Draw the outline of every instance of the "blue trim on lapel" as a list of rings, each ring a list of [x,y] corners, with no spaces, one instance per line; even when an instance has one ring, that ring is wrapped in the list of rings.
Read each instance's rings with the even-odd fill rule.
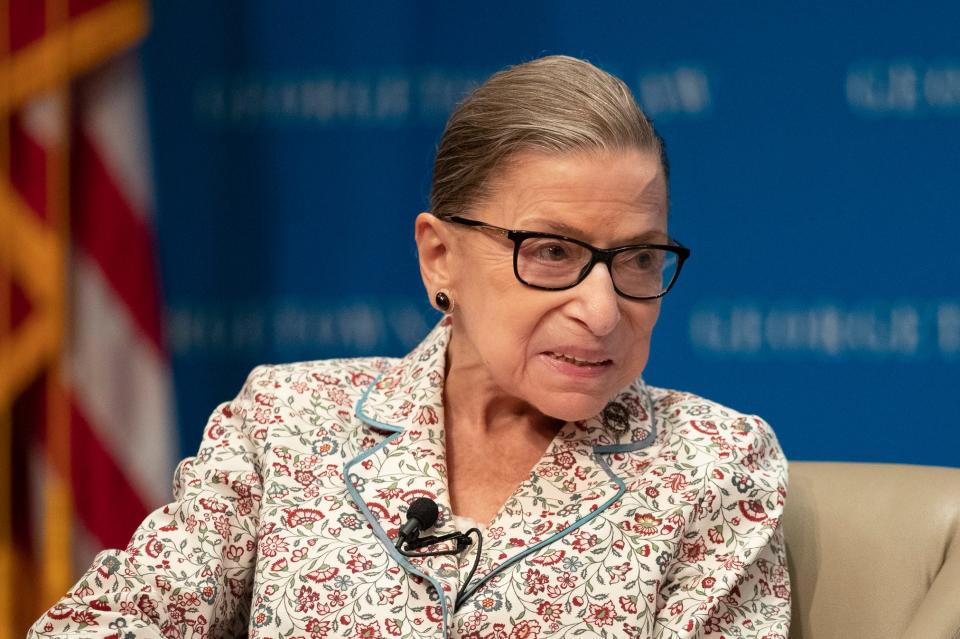
[[[617,444],[594,446],[594,453],[608,454],[615,453],[633,452],[640,449],[645,448],[651,444],[657,435],[656,423],[651,415],[651,431],[641,440],[627,444]]]
[[[601,465],[610,478],[619,486],[617,493],[594,511],[588,515],[573,522],[570,526],[535,545],[528,548],[502,564],[486,575],[475,581],[474,585],[469,585],[457,599],[464,602],[470,597],[483,585],[494,576],[502,572],[507,568],[532,553],[560,539],[593,519],[618,500],[626,491],[626,487],[623,481],[599,454],[607,451],[598,450],[601,447],[595,447],[593,453],[594,460]]]
[[[365,424],[389,431],[393,433],[377,445],[344,463],[343,470],[346,489],[371,526],[373,533],[385,547],[389,555],[409,572],[424,579],[432,585],[436,591],[440,602],[443,620],[443,638],[448,639],[448,620],[449,614],[443,589],[438,581],[418,569],[405,557],[398,552],[394,543],[379,524],[376,518],[369,509],[354,485],[349,471],[355,464],[364,460],[392,442],[403,432],[403,428],[395,425],[385,424],[369,418],[363,414],[362,409],[371,390],[381,378],[382,373],[365,391],[355,408],[355,415]]]
[[[401,432],[405,429],[396,425],[386,424],[370,418],[363,414],[363,407],[368,399],[369,395],[376,385],[383,377],[385,373],[381,373],[365,390],[356,405],[354,413],[356,417],[366,424],[393,433]]]

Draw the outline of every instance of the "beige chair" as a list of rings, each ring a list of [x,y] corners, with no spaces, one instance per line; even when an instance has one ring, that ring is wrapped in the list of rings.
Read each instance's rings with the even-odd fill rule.
[[[793,588],[792,639],[960,639],[960,469],[886,464],[791,462],[788,497],[784,518],[789,566]]]

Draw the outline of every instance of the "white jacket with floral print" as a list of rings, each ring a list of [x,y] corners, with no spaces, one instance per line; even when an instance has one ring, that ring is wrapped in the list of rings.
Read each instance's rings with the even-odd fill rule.
[[[771,428],[758,417],[744,415],[690,394],[648,387],[638,378],[593,419],[564,425],[532,471],[488,525],[475,577],[463,584],[475,556],[476,544],[457,557],[405,558],[396,551],[393,541],[411,499],[427,495],[441,506],[435,535],[453,531],[446,477],[442,392],[449,321],[444,321],[404,359],[363,358],[296,363],[255,368],[239,396],[212,413],[198,455],[181,462],[175,477],[175,501],[148,516],[125,549],[103,551],[75,587],[34,624],[29,637],[216,637],[355,638],[702,637],[786,638],[790,619],[789,584],[780,519],[785,497],[787,464]],[[461,608],[454,608],[458,593],[467,593]]]

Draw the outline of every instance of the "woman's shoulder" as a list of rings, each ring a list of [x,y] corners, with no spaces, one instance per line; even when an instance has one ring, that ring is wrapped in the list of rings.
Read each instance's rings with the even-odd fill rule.
[[[400,361],[399,358],[372,356],[360,357],[324,359],[267,364],[255,366],[248,375],[246,385],[251,386],[270,384],[277,388],[303,384],[365,388],[375,381],[377,377]]]
[[[677,417],[728,419],[736,420],[745,417],[757,417],[749,413],[745,413],[716,401],[703,397],[692,392],[646,385],[645,388],[655,409],[662,413],[667,412],[677,413]]]
[[[231,401],[221,405],[214,413],[214,417],[221,413],[229,417],[235,415],[245,418],[251,418],[262,426],[264,440],[288,435],[286,426],[303,424],[305,419],[310,418],[315,422],[324,416],[342,422],[343,429],[352,423],[355,406],[383,373],[391,368],[398,360],[385,357],[356,357],[257,365],[251,370],[237,396]]]
[[[774,430],[765,419],[757,415],[743,412],[690,392],[647,386],[656,423],[661,436],[661,442],[678,446],[694,446],[715,457],[719,461],[745,461],[749,467],[761,461],[772,466],[786,468],[786,459]]]
[[[381,374],[397,363],[396,359],[384,357],[357,357],[257,365],[253,368],[236,396],[215,408],[208,421],[198,457],[211,457],[214,451],[232,446],[238,455],[249,453],[262,454],[271,448],[282,447],[297,449],[302,442],[315,453],[334,449],[353,437],[360,425],[355,416],[355,407]],[[339,442],[337,446],[330,445],[324,450],[324,442]],[[194,462],[192,457],[186,463]]]

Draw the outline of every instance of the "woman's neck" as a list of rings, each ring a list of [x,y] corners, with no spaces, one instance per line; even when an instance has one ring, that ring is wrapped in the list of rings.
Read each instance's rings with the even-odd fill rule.
[[[520,483],[529,478],[531,470],[547,449],[562,424],[561,420],[546,416],[529,403],[507,393],[492,379],[482,361],[471,349],[464,349],[453,336],[447,352],[446,377],[444,387],[444,422],[448,484],[453,511],[486,524],[490,522]]]
[[[556,432],[562,424],[561,420],[546,416],[529,403],[508,393],[493,380],[487,368],[475,350],[453,334],[447,352],[444,391],[445,426],[467,429],[476,433],[496,437],[508,431],[514,436],[524,431],[536,433]]]

